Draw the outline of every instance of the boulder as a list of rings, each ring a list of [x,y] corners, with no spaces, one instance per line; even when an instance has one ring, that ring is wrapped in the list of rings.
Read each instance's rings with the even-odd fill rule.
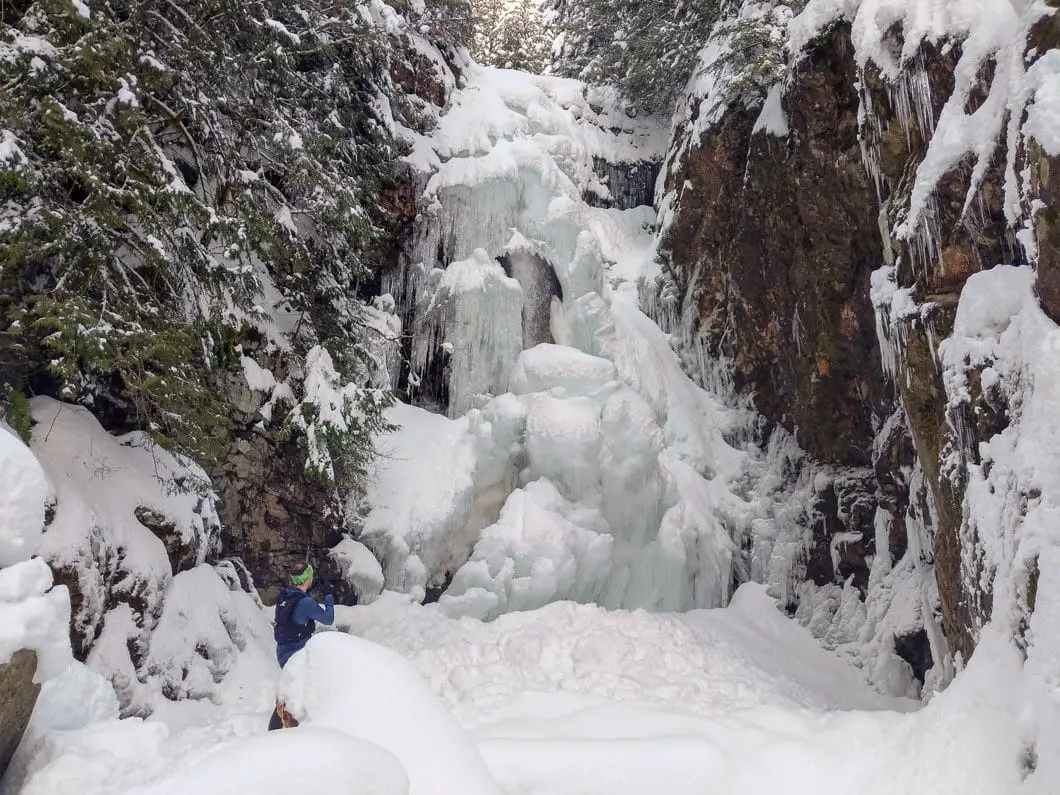
[[[36,653],[26,649],[15,652],[8,663],[0,665],[0,778],[6,770],[28,724],[40,691],[40,685],[32,681],[36,670]]]

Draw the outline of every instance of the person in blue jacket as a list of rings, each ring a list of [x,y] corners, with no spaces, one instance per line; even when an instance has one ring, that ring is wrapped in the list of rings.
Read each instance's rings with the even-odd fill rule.
[[[282,669],[295,653],[303,648],[315,631],[315,623],[330,625],[334,622],[334,597],[331,591],[331,584],[325,579],[320,585],[324,594],[324,606],[319,605],[308,593],[314,589],[314,569],[309,563],[300,563],[289,573],[290,585],[281,590],[275,608],[274,638],[277,646],[276,653],[278,662]],[[291,727],[298,724],[278,701],[270,722],[269,730]]]

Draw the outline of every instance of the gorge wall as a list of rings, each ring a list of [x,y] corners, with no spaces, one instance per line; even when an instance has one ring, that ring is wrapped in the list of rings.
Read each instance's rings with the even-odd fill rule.
[[[852,585],[869,604],[882,581],[870,573],[883,556],[888,571],[904,560],[934,580],[919,615],[876,630],[920,679],[947,647],[967,661],[990,614],[990,578],[974,568],[976,539],[969,536],[963,465],[979,462],[978,446],[1007,425],[1005,389],[983,387],[973,375],[969,400],[957,403],[948,395],[937,345],[952,334],[960,290],[970,275],[1001,264],[1034,265],[1018,238],[1024,219],[1032,216],[1037,235],[1038,290],[1044,311],[1057,318],[1056,163],[1028,136],[1001,142],[984,156],[963,155],[938,175],[926,202],[918,176],[944,109],[967,93],[962,112],[969,117],[997,96],[993,76],[1008,53],[985,59],[970,86],[955,85],[963,48],[959,37],[937,44],[912,42],[912,55],[884,70],[852,42],[851,22],[837,18],[806,41],[784,86],[772,88],[764,105],[734,102],[720,111],[710,91],[692,97],[675,134],[663,183],[672,214],[660,240],[663,275],[654,286],[659,299],[684,306],[682,335],[727,361],[736,391],[750,395],[767,422],[764,437],[778,427],[790,432],[826,477],[818,481],[793,579],[792,612],[813,593],[797,583]],[[1029,66],[1058,45],[1056,16],[1038,21],[1018,54]],[[1019,198],[1025,213],[1012,213],[1011,174],[1025,167],[1032,176]],[[886,52],[911,52],[900,23],[883,35]],[[812,609],[819,634],[841,619],[842,605],[836,600],[821,614]],[[1009,102],[1004,124],[1023,124],[1024,106]],[[932,623],[941,628],[947,643],[932,637]]]

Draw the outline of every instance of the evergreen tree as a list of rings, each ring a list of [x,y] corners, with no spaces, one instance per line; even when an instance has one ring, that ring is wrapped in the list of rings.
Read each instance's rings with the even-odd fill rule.
[[[712,43],[708,68],[723,80],[729,101],[759,102],[768,86],[784,77],[788,69],[784,49],[787,20],[805,4],[803,0],[785,4],[772,2],[737,3],[730,0],[553,0],[545,19],[547,24],[555,33],[551,55],[552,71],[592,83],[615,86],[634,106],[652,112],[668,112],[698,67],[705,45]]]
[[[354,379],[364,355],[359,285],[369,276],[389,220],[382,196],[397,174],[402,149],[380,114],[382,96],[407,125],[415,127],[414,108],[391,84],[390,68],[408,37],[374,20],[369,3],[313,0],[292,4],[275,0],[127,0],[41,0],[0,4],[0,380],[17,391],[48,394],[92,407],[110,428],[143,428],[208,465],[226,451],[231,412],[223,387],[225,371],[239,365],[234,346],[260,337],[264,285],[274,284],[280,295],[267,297],[303,315],[292,336],[291,370],[303,369],[307,352],[325,345],[343,378]],[[352,436],[345,441],[363,448],[386,400],[365,399],[363,422],[342,425]],[[429,3],[422,24],[442,19],[461,2]]]
[[[670,107],[690,76],[698,56],[722,10],[722,0],[554,0],[548,18],[557,35],[552,50],[554,72],[593,83],[615,85],[630,102],[651,113]]]
[[[547,64],[551,37],[546,28],[545,19],[538,0],[472,0],[475,19],[475,39],[472,53],[479,62],[488,65],[537,73],[543,72]]]

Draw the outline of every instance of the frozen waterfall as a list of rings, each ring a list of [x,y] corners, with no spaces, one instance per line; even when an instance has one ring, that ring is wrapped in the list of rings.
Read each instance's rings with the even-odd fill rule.
[[[392,416],[401,429],[382,441],[361,539],[384,561],[385,588],[439,596],[440,607],[449,615],[488,618],[561,600],[597,603],[606,607],[681,610],[725,605],[733,587],[734,540],[763,508],[733,491],[748,469],[748,454],[726,442],[746,417],[721,403],[686,377],[668,336],[640,310],[636,284],[654,259],[654,208],[635,205],[601,182],[617,171],[599,164],[632,164],[641,171],[662,159],[668,133],[655,119],[629,119],[609,96],[572,81],[470,66],[436,132],[414,142],[414,166],[426,173],[424,211],[410,252],[383,280],[413,341],[407,389],[415,406],[398,405]],[[607,194],[613,207],[592,206]]]

